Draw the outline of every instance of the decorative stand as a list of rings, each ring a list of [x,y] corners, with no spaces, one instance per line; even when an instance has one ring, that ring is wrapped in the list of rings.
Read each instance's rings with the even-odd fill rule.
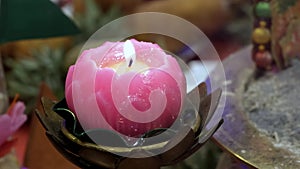
[[[226,95],[227,95],[227,102],[223,116],[225,122],[214,136],[218,144],[225,150],[244,162],[245,163],[255,168],[270,169],[278,168],[291,169],[300,168],[300,157],[287,150],[275,147],[268,138],[261,133],[252,125],[243,109],[243,95],[247,84],[254,76],[256,68],[255,64],[251,60],[251,48],[250,46],[232,55],[223,62],[228,83]]]
[[[173,165],[187,158],[201,147],[213,135],[223,122],[222,119],[209,129],[206,128],[208,124],[212,119],[214,112],[218,105],[218,102],[215,103],[211,102],[211,96],[214,95],[220,97],[221,93],[221,90],[217,90],[207,96],[206,86],[204,82],[198,86],[200,98],[200,102],[199,111],[192,114],[183,113],[180,120],[181,124],[182,125],[178,131],[175,131],[177,135],[184,134],[188,131],[188,134],[181,140],[164,140],[160,142],[148,143],[139,146],[129,147],[124,144],[124,146],[118,146],[118,147],[94,144],[83,131],[80,125],[78,124],[74,114],[67,108],[64,100],[56,103],[49,99],[42,97],[42,104],[45,112],[37,112],[38,117],[46,130],[46,134],[57,150],[73,163],[82,168],[99,169],[99,168],[114,169],[158,169],[163,166]],[[158,150],[164,153],[143,158],[133,158],[117,155],[113,152],[128,154],[143,154],[148,155]],[[94,133],[103,136],[110,137],[115,141],[125,141],[119,136],[110,131],[99,130]],[[162,133],[160,132],[169,133],[168,129],[160,129],[146,133],[141,139],[150,137]],[[190,127],[185,124],[187,118],[193,116],[198,120]],[[176,146],[169,148],[174,141],[180,142]],[[76,135],[80,132],[82,133],[80,136]]]

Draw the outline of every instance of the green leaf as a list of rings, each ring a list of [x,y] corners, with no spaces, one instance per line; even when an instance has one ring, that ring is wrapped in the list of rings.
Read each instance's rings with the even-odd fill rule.
[[[54,4],[49,0],[0,0],[0,44],[11,41],[23,39],[41,38],[45,38],[59,36],[71,35],[79,33],[79,30],[73,22],[66,16],[62,12],[59,7]]]

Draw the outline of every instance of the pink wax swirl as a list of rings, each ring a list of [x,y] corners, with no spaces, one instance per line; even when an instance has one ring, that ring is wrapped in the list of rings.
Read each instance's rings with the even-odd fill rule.
[[[168,128],[173,124],[181,111],[186,93],[186,82],[185,77],[180,67],[175,58],[167,54],[156,44],[145,42],[140,42],[133,39],[125,42],[107,42],[99,47],[87,50],[82,53],[75,64],[70,67],[67,75],[65,89],[65,96],[69,107],[76,115],[80,123],[86,130],[100,128],[114,130],[127,136],[138,136],[156,128]]]

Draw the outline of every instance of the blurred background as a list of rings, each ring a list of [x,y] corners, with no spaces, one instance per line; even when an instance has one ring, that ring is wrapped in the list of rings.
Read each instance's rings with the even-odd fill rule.
[[[40,0],[39,5],[35,2],[28,0],[0,0],[0,53],[0,113],[4,113],[13,99],[16,93],[19,94],[19,100],[24,102],[26,106],[27,121],[21,127],[11,138],[17,140],[12,144],[0,145],[0,159],[0,168],[15,162],[15,168],[27,167],[31,169],[78,168],[65,159],[52,147],[44,134],[44,130],[36,119],[34,112],[39,98],[40,86],[43,81],[47,84],[56,97],[60,99],[64,97],[64,87],[65,77],[69,66],[75,62],[84,43],[93,33],[107,23],[122,16],[139,12],[161,12],[176,15],[189,21],[201,29],[209,38],[222,59],[226,58],[229,54],[243,47],[251,42],[252,19],[251,14],[251,2],[246,0],[156,0]],[[247,168],[223,152],[214,142],[210,141],[190,158],[176,166],[165,168],[184,169],[196,169],[201,168],[206,169]],[[150,41],[157,43],[164,49],[174,53],[188,63],[198,58],[192,51],[177,40],[166,36],[149,34],[144,34],[133,37],[139,40]],[[56,10],[46,12],[50,7]],[[8,13],[13,9],[13,14]],[[10,28],[10,24],[15,25]],[[6,168],[13,169],[12,166]]]

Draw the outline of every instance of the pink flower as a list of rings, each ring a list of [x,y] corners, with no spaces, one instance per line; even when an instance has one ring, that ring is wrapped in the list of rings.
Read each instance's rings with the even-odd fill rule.
[[[0,115],[0,146],[7,141],[9,137],[13,135],[22,125],[27,119],[27,117],[24,113],[25,107],[24,103],[18,101],[13,107],[10,112],[9,112],[6,114]]]
[[[76,64],[70,67],[66,80],[65,93],[67,103],[69,107],[76,115],[80,123],[84,129],[112,129],[127,136],[139,136],[151,130],[158,128],[169,128],[174,122],[178,116],[182,108],[186,93],[186,81],[183,73],[177,60],[170,55],[166,54],[158,45],[147,42],[140,42],[133,39],[125,42],[106,42],[102,46],[84,51],[77,60]]]

